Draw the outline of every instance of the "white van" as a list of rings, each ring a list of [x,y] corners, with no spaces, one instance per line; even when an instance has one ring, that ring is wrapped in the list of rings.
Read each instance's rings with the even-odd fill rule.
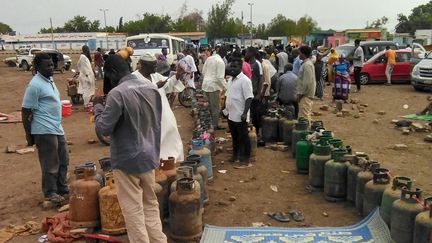
[[[138,61],[141,55],[148,52],[154,54],[161,53],[162,48],[166,46],[168,54],[167,57],[168,64],[171,64],[177,60],[177,54],[181,52],[185,47],[185,42],[183,39],[164,34],[151,33],[149,34],[143,34],[132,36],[126,38],[126,46],[134,48],[134,53],[131,57],[132,61],[132,68],[135,69]]]

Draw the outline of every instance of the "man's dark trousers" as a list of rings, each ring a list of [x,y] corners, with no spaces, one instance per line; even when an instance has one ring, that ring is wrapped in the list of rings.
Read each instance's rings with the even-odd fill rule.
[[[249,162],[251,150],[251,146],[249,137],[248,133],[247,122],[235,122],[228,119],[228,123],[230,130],[232,138],[233,152],[233,158],[232,156],[233,161],[239,159],[241,164],[248,164]]]
[[[46,134],[42,135],[34,135],[35,141],[38,151],[38,155],[40,163],[42,174],[42,190],[45,197],[51,197],[54,193],[61,194],[59,195],[68,193],[67,178],[67,170],[69,159],[67,144],[64,135],[57,135]]]
[[[360,91],[361,87],[360,79],[360,75],[362,67],[354,67],[354,76],[357,89],[357,91]]]

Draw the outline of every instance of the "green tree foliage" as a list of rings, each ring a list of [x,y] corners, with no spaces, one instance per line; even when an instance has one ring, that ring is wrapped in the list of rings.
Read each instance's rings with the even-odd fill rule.
[[[230,37],[235,36],[241,32],[241,20],[240,21],[240,28],[235,26],[238,21],[232,15],[231,9],[234,2],[234,0],[224,0],[221,4],[217,3],[211,7],[210,12],[209,10],[206,28],[207,36],[210,39]],[[236,33],[233,32],[238,31],[240,29],[240,31]]]
[[[268,24],[267,28],[267,32],[268,36],[288,36],[295,35],[296,33],[296,22],[292,20],[287,18],[281,14],[278,14],[276,17],[271,20],[270,24]]]
[[[11,32],[13,31],[11,27],[8,25],[4,23],[0,22],[0,33],[6,33]]]
[[[397,33],[402,33],[406,32],[414,34],[415,30],[420,29],[432,29],[432,1],[429,1],[428,3],[420,5],[412,9],[411,13],[408,17],[402,14],[398,14],[398,23],[395,28]]]
[[[99,31],[102,32],[107,32],[112,33],[116,32],[116,28],[112,26],[107,26],[105,29],[105,27],[100,29]]]
[[[53,32],[59,33],[66,32],[95,32],[99,31],[100,24],[99,20],[92,21],[83,16],[77,15],[72,19],[66,22],[63,27],[59,27],[53,28]],[[51,33],[51,28],[41,28],[39,33]]]
[[[99,30],[100,24],[99,20],[92,21],[83,16],[78,15],[73,18],[73,19],[68,21],[65,23],[63,28],[65,32],[96,32]]]
[[[144,13],[143,18],[136,21],[129,21],[125,23],[123,27],[125,32],[126,32],[130,35],[136,35],[142,33],[164,33],[168,32],[172,30],[173,22],[170,16],[166,15],[161,16],[153,14],[148,13]]]
[[[388,22],[388,18],[385,16],[382,17],[377,19],[373,21],[372,22],[370,25],[366,26],[367,29],[376,28],[383,28],[386,23]]]
[[[119,32],[123,32],[124,31],[123,28],[123,17],[120,17],[118,26],[117,27],[116,31]]]
[[[194,10],[194,11],[186,15],[181,15],[173,24],[173,30],[179,32],[201,31],[205,23],[203,22],[205,22],[202,16],[202,11]]]
[[[296,27],[296,34],[304,39],[305,36],[309,34],[317,28],[317,22],[310,17],[311,16],[304,15],[304,16],[300,18],[297,22]]]

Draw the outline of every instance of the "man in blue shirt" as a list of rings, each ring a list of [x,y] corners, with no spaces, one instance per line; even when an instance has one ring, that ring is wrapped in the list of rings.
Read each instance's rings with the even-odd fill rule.
[[[46,199],[55,204],[59,204],[65,201],[65,196],[69,193],[66,180],[68,161],[69,163],[68,151],[63,129],[61,123],[61,105],[59,92],[52,78],[54,65],[50,56],[45,53],[38,53],[34,59],[34,63],[36,74],[29,83],[25,92],[22,105],[22,118],[27,140],[28,146],[36,144],[42,173],[42,190]]]

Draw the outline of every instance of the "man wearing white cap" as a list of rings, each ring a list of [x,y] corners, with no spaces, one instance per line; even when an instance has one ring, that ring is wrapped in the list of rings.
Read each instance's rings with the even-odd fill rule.
[[[177,81],[183,76],[184,72],[182,68],[178,68],[175,76],[168,78],[163,76],[155,71],[157,60],[153,54],[146,53],[140,57],[138,64],[139,69],[132,73],[138,78],[138,79],[151,84],[158,88],[158,90],[161,96],[162,104],[161,131],[161,141],[160,158],[165,159],[172,157],[176,158],[176,161],[183,161],[184,159],[183,145],[177,126],[176,119],[167,98],[167,94],[174,92],[180,92],[185,88],[182,82]]]

